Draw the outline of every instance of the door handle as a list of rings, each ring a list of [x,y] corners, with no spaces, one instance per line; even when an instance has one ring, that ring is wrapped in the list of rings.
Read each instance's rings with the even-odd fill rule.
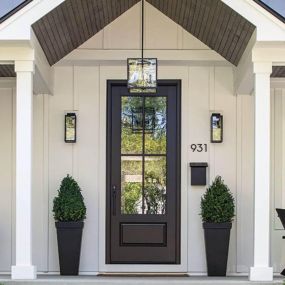
[[[112,187],[112,208],[113,216],[117,215],[116,214],[116,202],[117,194],[116,187],[114,184]]]

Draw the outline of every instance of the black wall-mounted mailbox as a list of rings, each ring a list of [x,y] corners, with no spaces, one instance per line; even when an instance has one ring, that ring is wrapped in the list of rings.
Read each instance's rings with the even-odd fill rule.
[[[207,175],[206,170],[208,166],[208,163],[200,162],[198,163],[190,163],[191,171],[191,185],[196,186],[205,186],[207,183]]]

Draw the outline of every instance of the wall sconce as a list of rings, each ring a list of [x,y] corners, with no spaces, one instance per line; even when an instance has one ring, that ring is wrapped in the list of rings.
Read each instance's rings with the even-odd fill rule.
[[[67,113],[65,116],[65,142],[68,143],[76,143],[76,128],[77,120],[76,113]]]
[[[223,141],[223,116],[219,113],[213,113],[211,116],[211,142],[214,143],[222,143]]]

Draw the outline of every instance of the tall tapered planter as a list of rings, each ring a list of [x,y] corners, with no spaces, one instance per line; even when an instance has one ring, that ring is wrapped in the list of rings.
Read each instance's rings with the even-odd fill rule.
[[[203,223],[205,244],[206,252],[207,266],[208,276],[226,276],[227,268],[228,255],[230,236],[230,232],[232,227],[232,223]]]
[[[53,210],[55,220],[55,224],[57,232],[58,249],[60,269],[61,275],[78,275],[79,271],[81,247],[82,235],[84,224],[83,220],[86,218],[86,209],[83,196],[82,196],[80,188],[78,184],[71,176],[68,175],[62,180],[58,194],[54,199]]]
[[[235,211],[234,198],[228,187],[224,183],[221,176],[217,176],[211,185],[207,189],[201,200],[201,213],[203,224],[205,244],[208,276],[226,276],[227,270],[228,252],[229,250],[230,234]]]
[[[83,222],[56,222],[57,235],[60,272],[61,275],[78,275],[79,271],[81,248],[82,235],[84,224]]]

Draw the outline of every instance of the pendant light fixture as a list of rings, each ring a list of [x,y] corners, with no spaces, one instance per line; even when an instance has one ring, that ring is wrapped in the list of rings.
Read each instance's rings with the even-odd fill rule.
[[[144,58],[144,10],[145,6],[144,0],[141,0],[141,18],[142,22],[141,27],[141,58],[128,58],[127,62],[128,70],[128,86],[129,92],[134,93],[156,93],[157,85],[157,58]]]

